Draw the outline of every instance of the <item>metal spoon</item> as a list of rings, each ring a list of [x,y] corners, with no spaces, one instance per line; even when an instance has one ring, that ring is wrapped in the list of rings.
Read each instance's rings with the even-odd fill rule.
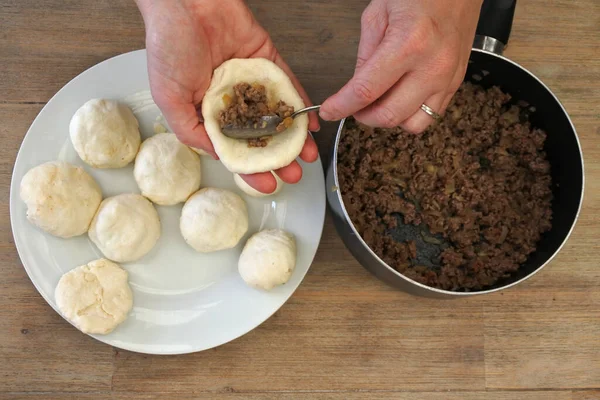
[[[254,139],[274,135],[281,132],[276,129],[283,121],[284,119],[275,115],[273,116],[262,116],[260,122],[254,124],[250,123],[242,127],[238,127],[230,124],[225,126],[221,129],[222,133],[226,136],[235,139]],[[320,105],[307,107],[294,112],[289,118],[294,118],[299,115],[303,114],[307,112],[319,109]]]

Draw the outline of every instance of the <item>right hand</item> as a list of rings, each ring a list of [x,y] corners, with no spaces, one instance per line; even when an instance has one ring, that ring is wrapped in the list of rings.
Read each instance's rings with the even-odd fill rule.
[[[153,98],[173,131],[184,144],[205,150],[217,159],[216,153],[200,119],[200,105],[211,80],[213,70],[225,61],[234,58],[266,58],[275,63],[287,73],[307,106],[312,104],[298,80],[276,50],[273,43],[267,33],[254,18],[251,12],[242,0],[136,0],[146,25],[146,42],[150,85]],[[251,186],[262,193],[272,193],[276,187],[276,181],[270,172],[241,176]],[[302,178],[302,168],[295,162],[274,172],[286,183],[296,183]],[[318,156],[318,151],[313,138],[309,134],[300,156],[305,162],[314,162]],[[309,115],[309,130],[317,131],[319,127],[317,115]]]

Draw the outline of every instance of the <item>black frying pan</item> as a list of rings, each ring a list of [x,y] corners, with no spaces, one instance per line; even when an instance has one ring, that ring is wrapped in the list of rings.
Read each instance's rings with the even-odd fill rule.
[[[530,72],[516,63],[502,56],[502,52],[508,42],[512,26],[516,0],[484,0],[465,79],[487,88],[495,85],[511,95],[514,101],[524,101],[535,107],[536,111],[530,115],[530,122],[547,133],[545,148],[550,165],[553,182],[553,228],[541,238],[536,250],[515,274],[484,290],[467,292],[452,292],[428,287],[403,276],[385,263],[372,251],[360,237],[346,211],[340,191],[337,172],[337,154],[340,137],[346,120],[340,122],[327,172],[327,194],[337,230],[349,250],[364,267],[389,284],[414,294],[436,297],[452,297],[488,293],[518,284],[536,273],[554,257],[567,240],[576,222],[583,198],[584,178],[583,159],[579,142],[575,129],[567,113],[552,91]],[[419,238],[414,227],[403,226],[392,234],[398,240]],[[418,258],[429,259],[436,250],[429,244],[418,241]]]

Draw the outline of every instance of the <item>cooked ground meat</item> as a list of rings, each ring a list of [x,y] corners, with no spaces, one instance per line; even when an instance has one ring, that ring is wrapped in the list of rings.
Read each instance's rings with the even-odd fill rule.
[[[280,100],[276,103],[269,103],[265,87],[257,83],[251,84],[244,82],[236,84],[233,88],[234,92],[234,96],[224,95],[223,100],[226,106],[219,114],[219,120],[221,128],[230,124],[238,127],[259,124],[262,116],[277,115],[284,119],[277,129],[279,133],[289,127],[289,121],[285,119],[290,117],[294,111],[294,107],[287,105],[284,101]],[[251,147],[265,147],[268,143],[270,137],[265,137],[258,139],[249,139],[247,144]]]
[[[341,139],[338,157],[338,169],[341,192],[350,217],[363,239],[384,261],[407,277],[432,287],[456,291],[480,290],[515,272],[534,250],[542,234],[551,228],[551,204],[552,198],[550,168],[543,147],[546,135],[542,130],[531,127],[526,110],[509,102],[510,96],[496,87],[487,89],[465,82],[451,101],[445,117],[421,135],[406,134],[401,128],[387,129],[369,128],[349,119]]]

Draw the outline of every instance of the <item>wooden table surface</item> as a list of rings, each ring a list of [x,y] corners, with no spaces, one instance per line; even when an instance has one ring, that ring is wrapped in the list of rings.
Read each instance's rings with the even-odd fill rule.
[[[22,139],[35,116],[53,94],[77,74],[108,57],[144,47],[144,26],[132,0],[0,0],[0,219],[0,399],[138,399],[237,398],[264,399],[433,399],[437,400],[508,399],[600,400],[600,129],[600,0],[519,0],[511,43],[506,54],[539,76],[557,94],[572,117],[584,148],[587,175],[585,200],[580,220],[569,242],[550,266],[527,282],[511,290],[482,297],[446,301],[417,298],[392,289],[368,274],[347,252],[328,217],[319,251],[308,275],[293,297],[269,320],[249,334],[217,349],[183,356],[147,356],[114,349],[76,331],[48,306],[29,281],[15,249],[9,222],[9,189],[12,167]],[[352,75],[359,35],[359,19],[367,0],[251,0],[250,5],[316,103],[342,85]],[[328,125],[317,135],[322,155],[326,154],[335,126]]]

